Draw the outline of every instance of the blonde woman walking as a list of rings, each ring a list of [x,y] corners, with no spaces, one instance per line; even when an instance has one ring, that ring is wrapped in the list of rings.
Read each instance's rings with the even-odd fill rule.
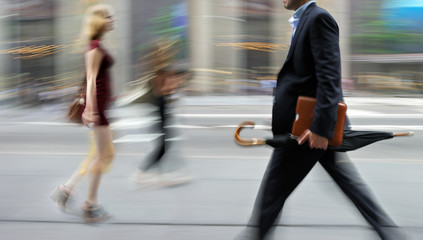
[[[87,43],[87,50],[84,56],[85,60],[86,82],[86,90],[85,109],[82,115],[83,123],[93,129],[93,135],[90,152],[86,160],[82,163],[80,167],[65,184],[59,185],[52,194],[52,199],[59,205],[65,207],[68,200],[75,186],[87,172],[89,176],[88,191],[86,199],[82,206],[83,216],[86,221],[97,222],[105,220],[111,216],[105,211],[98,198],[98,193],[101,181],[102,174],[107,170],[114,157],[114,153],[112,141],[112,135],[105,112],[111,99],[111,85],[110,81],[109,70],[113,63],[113,59],[103,46],[101,41],[105,33],[112,31],[114,20],[112,14],[112,8],[107,5],[99,4],[88,9],[85,21],[83,27],[83,35]]]

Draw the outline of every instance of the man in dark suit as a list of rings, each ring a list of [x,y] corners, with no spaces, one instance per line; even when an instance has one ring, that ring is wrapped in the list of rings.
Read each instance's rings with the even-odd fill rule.
[[[327,148],[329,139],[333,137],[336,121],[337,103],[343,100],[341,85],[341,67],[339,43],[339,30],[336,22],[328,12],[316,5],[315,1],[305,0],[284,0],[285,9],[296,11],[290,21],[293,28],[293,34],[288,55],[283,66],[278,75],[273,107],[272,130],[274,135],[290,132],[295,118],[296,103],[299,96],[308,96],[316,98],[317,102],[314,112],[314,118],[311,126],[298,140],[298,144],[275,149],[269,163],[257,198],[253,215],[258,226],[257,238],[264,239],[279,215],[286,200],[317,162],[319,162],[354,204],[367,221],[377,232],[382,240],[403,239],[399,229],[379,205],[345,153],[338,153]]]

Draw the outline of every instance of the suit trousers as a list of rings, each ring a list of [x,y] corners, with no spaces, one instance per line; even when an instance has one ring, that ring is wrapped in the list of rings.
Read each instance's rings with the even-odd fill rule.
[[[273,225],[282,209],[286,200],[298,185],[306,176],[318,161],[348,197],[367,221],[377,232],[382,239],[392,239],[391,237],[398,235],[392,233],[400,230],[377,202],[372,193],[361,177],[346,153],[342,153],[331,150],[313,150],[305,146],[300,146],[299,145],[275,149],[266,170],[260,189],[255,212],[258,221],[259,233],[259,239],[264,239]]]

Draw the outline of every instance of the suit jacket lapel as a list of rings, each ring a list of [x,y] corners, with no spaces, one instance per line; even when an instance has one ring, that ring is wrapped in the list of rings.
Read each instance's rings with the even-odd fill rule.
[[[311,3],[307,8],[303,14],[297,26],[295,34],[292,40],[290,48],[286,59],[285,62],[289,60],[292,56],[297,42],[297,40],[300,35],[304,25],[307,19],[308,15],[311,11],[316,5],[315,3]]]

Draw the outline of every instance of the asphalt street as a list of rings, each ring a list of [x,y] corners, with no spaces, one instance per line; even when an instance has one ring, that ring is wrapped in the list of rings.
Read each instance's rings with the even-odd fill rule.
[[[101,190],[101,200],[114,217],[105,223],[96,225],[85,224],[80,217],[79,207],[87,191],[85,182],[79,186],[70,212],[64,213],[57,209],[48,197],[54,187],[66,180],[84,157],[88,149],[90,129],[67,123],[64,117],[65,104],[48,104],[32,108],[0,106],[0,239],[150,239],[173,239],[177,240],[206,239],[232,239],[244,229],[248,221],[265,167],[272,151],[270,147],[239,147],[234,143],[233,134],[238,123],[244,120],[255,120],[257,127],[243,131],[243,136],[270,137],[271,96],[247,96],[243,97],[186,97],[177,102],[173,108],[175,119],[172,126],[176,133],[173,150],[166,159],[166,166],[170,169],[182,166],[194,179],[187,184],[175,187],[139,185],[131,181],[130,177],[145,155],[154,148],[155,141],[158,137],[153,128],[157,120],[154,107],[144,104],[139,104],[111,109],[110,114],[116,150],[116,157],[111,170],[105,177]],[[349,97],[346,101],[353,129],[392,131],[398,132],[413,131],[415,136],[385,140],[350,153],[350,157],[386,210],[398,224],[404,228],[412,239],[423,239],[423,161],[421,154],[423,135],[423,101],[417,98],[379,98]],[[282,217],[275,230],[275,239],[329,239],[378,239],[354,207],[318,164],[286,203]]]

